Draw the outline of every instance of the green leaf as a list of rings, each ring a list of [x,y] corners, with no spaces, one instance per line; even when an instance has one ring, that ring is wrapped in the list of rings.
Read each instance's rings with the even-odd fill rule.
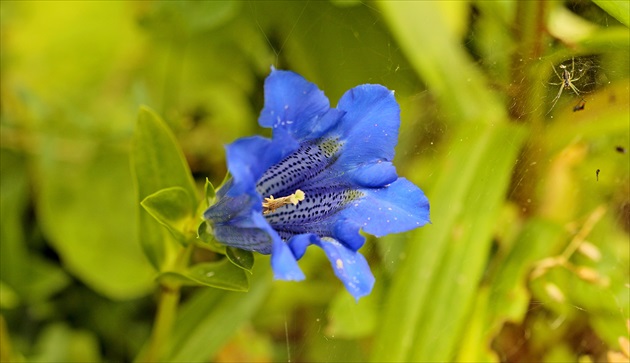
[[[40,145],[42,157],[36,160],[37,210],[43,233],[60,256],[66,270],[99,293],[113,299],[132,299],[146,294],[153,287],[154,273],[136,239],[137,226],[133,223],[136,206],[132,188],[126,188],[132,183],[128,155],[117,149],[104,147],[82,155],[86,159],[79,161],[69,161],[62,156],[63,150],[52,146],[55,140],[47,139]],[[45,267],[37,272],[38,277],[52,278],[51,270]],[[40,279],[41,284],[47,284]]]
[[[34,350],[37,354],[28,358],[28,362],[96,362],[101,361],[99,344],[97,336],[93,332],[85,330],[76,330],[72,329],[63,323],[54,323],[46,326],[41,332],[39,336]]]
[[[51,263],[40,256],[29,253],[25,233],[24,217],[29,199],[26,158],[4,149],[0,152],[0,223],[2,227],[0,231],[0,273],[2,279],[2,285],[7,293],[7,301],[2,300],[2,304],[19,300],[33,303],[43,300],[67,286],[70,280],[67,274],[57,265]],[[16,300],[11,299],[11,291],[20,297]],[[29,266],[26,273],[24,266]]]
[[[206,182],[204,186],[206,204],[206,208],[213,204],[214,200],[216,196],[216,192],[214,187],[207,177]]]
[[[186,190],[180,187],[172,187],[163,189],[146,197],[141,203],[145,210],[161,224],[184,246],[188,244],[190,240],[190,233],[187,229],[193,217],[193,211],[189,210],[191,203],[191,197]]]
[[[624,25],[630,27],[630,3],[626,0],[593,0],[593,2]]]
[[[20,299],[16,291],[2,281],[0,279],[0,308],[5,309],[12,309],[18,306],[20,302]]]
[[[433,188],[426,191],[431,203],[433,224],[425,227],[412,234],[414,240],[409,242],[405,258],[393,276],[394,283],[387,297],[382,318],[382,326],[378,330],[373,361],[449,361],[468,321],[468,315],[475,298],[474,294],[482,276],[491,245],[492,235],[510,179],[511,172],[524,137],[521,127],[509,124],[487,125],[471,124],[461,128],[448,145],[448,153]]]
[[[231,262],[238,267],[251,272],[254,264],[254,257],[252,252],[241,249],[227,246],[226,251],[226,255]]]
[[[197,264],[192,266],[182,273],[173,271],[162,272],[158,278],[167,280],[180,282],[187,285],[196,286],[208,286],[226,290],[239,291],[248,291],[249,287],[249,281],[247,275],[243,269],[237,267],[227,259],[216,262],[209,262]]]
[[[190,170],[173,134],[159,117],[153,111],[143,106],[139,112],[132,150],[132,168],[135,179],[138,204],[150,195],[164,188],[179,187],[186,191],[191,198],[189,198],[189,210],[194,211],[197,205],[197,194]],[[172,254],[176,246],[171,237],[147,211],[140,207],[139,216],[139,235],[141,244],[147,256],[155,268],[160,270],[168,255]]]

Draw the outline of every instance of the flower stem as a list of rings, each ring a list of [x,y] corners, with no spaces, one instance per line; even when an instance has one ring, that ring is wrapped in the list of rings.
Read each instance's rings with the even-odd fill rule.
[[[164,281],[160,283],[160,293],[157,312],[149,344],[147,350],[140,357],[137,361],[149,362],[164,361],[165,348],[169,346],[167,344],[176,317],[180,296],[180,290],[181,286],[179,283]],[[181,249],[174,263],[174,268],[176,271],[186,268],[190,255],[194,247],[192,242],[188,247]]]
[[[176,285],[172,287],[163,283],[160,287],[160,298],[155,322],[149,346],[145,356],[143,360],[150,362],[155,362],[163,359],[164,349],[167,345],[166,343],[169,337],[175,319],[180,296],[180,286]]]

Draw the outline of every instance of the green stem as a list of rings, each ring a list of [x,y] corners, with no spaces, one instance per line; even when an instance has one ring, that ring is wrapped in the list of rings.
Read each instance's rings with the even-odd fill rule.
[[[181,284],[175,283],[161,282],[160,287],[160,294],[157,313],[148,348],[139,361],[153,362],[162,361],[164,357],[165,351],[177,313],[180,297]],[[188,247],[181,249],[174,264],[174,270],[178,271],[186,268],[190,255],[194,247],[194,243],[190,243]]]
[[[144,358],[148,362],[154,362],[162,360],[167,341],[169,337],[175,319],[180,297],[180,286],[168,286],[165,284],[161,285],[160,298],[155,322],[148,350]]]

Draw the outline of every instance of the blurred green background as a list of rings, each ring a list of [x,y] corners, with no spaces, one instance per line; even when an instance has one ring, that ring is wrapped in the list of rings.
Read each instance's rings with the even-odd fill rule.
[[[378,280],[372,294],[356,303],[335,277],[323,252],[313,249],[299,262],[308,279],[300,283],[272,281],[268,257],[257,256],[249,292],[231,292],[212,288],[184,287],[173,330],[161,359],[183,361],[556,361],[560,362],[627,361],[629,305],[630,159],[630,54],[628,1],[531,1],[373,2],[351,1],[271,2],[167,1],[117,2],[1,1],[1,123],[0,344],[2,361],[131,361],[140,355],[150,337],[159,294],[156,273],[140,246],[137,218],[139,209],[130,166],[131,143],[140,105],[147,105],[162,117],[176,136],[201,193],[206,176],[216,185],[226,173],[224,145],[240,137],[262,132],[256,121],[263,104],[262,86],[271,66],[298,72],[323,89],[333,105],[348,88],[365,83],[380,83],[395,91],[403,113],[396,159],[399,173],[418,184],[430,198],[432,224],[413,232],[369,240],[363,249]],[[580,95],[566,88],[557,101],[562,64]]]

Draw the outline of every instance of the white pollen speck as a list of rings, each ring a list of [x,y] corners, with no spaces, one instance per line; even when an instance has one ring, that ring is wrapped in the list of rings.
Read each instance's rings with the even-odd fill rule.
[[[206,277],[210,277],[214,276],[214,272],[207,272],[206,275]]]
[[[371,217],[368,217],[367,220],[371,220]]]
[[[377,125],[379,124],[374,124],[375,127],[379,126]]]
[[[273,111],[272,109],[270,112],[271,115],[274,115],[275,113],[274,109]]]
[[[391,222],[389,221],[391,220],[386,220],[387,223]]]
[[[343,269],[344,265],[343,266],[343,261],[341,259],[337,259],[336,261],[336,265],[337,269]]]
[[[285,105],[284,108],[286,110],[290,107],[287,105]]]
[[[387,207],[389,208],[387,209],[391,211],[393,209],[391,207]]]
[[[360,205],[357,203],[355,203],[354,206],[357,207]]]

